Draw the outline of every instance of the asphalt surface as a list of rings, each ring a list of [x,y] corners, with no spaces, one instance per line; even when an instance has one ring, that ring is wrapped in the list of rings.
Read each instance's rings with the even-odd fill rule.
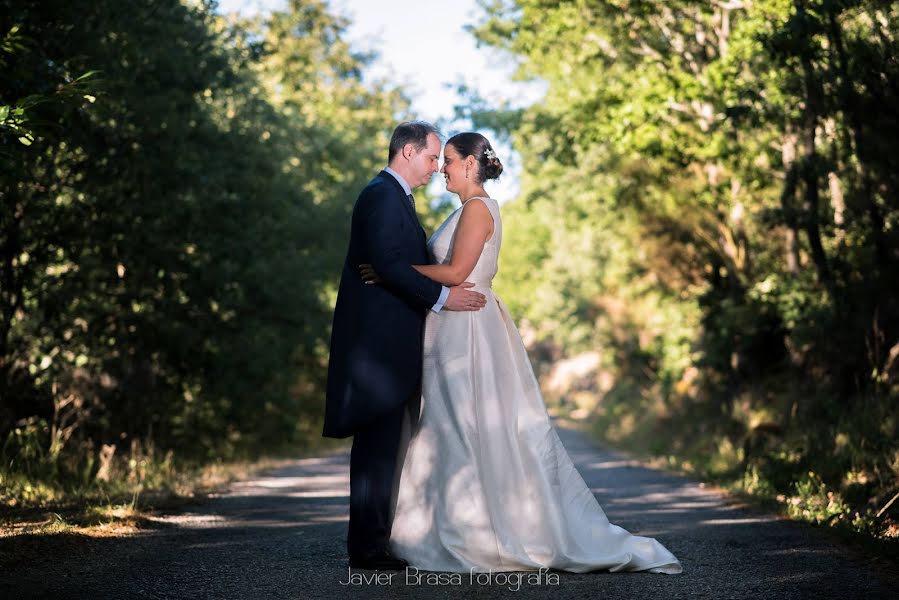
[[[678,475],[647,468],[619,453],[595,445],[579,432],[558,428],[563,443],[612,522],[638,535],[655,537],[677,556],[685,570],[679,575],[598,572],[586,574],[554,573],[537,576],[498,574],[473,580],[466,574],[431,582],[402,572],[372,580],[373,571],[349,571],[344,550],[348,509],[349,471],[347,452],[300,460],[248,480],[234,483],[225,492],[175,512],[157,515],[149,527],[132,536],[109,538],[81,538],[56,551],[51,540],[6,539],[0,550],[15,553],[17,545],[40,543],[46,548],[36,559],[3,561],[14,566],[0,573],[0,598],[180,598],[256,599],[261,598],[524,598],[745,598],[749,599],[848,598],[896,598],[895,579],[815,528],[742,507],[727,495]]]

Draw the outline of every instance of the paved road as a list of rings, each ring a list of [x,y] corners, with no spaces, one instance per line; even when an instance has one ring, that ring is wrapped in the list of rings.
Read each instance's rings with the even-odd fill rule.
[[[507,580],[497,573],[492,581],[444,580],[433,585],[397,574],[389,585],[372,582],[349,586],[344,547],[349,486],[347,453],[301,460],[246,481],[235,483],[224,493],[175,513],[158,515],[150,528],[128,538],[83,538],[57,551],[49,540],[33,540],[48,547],[38,560],[15,564],[12,572],[0,573],[0,598],[219,598],[238,599],[277,598],[486,598],[701,598],[794,599],[803,598],[888,598],[896,588],[891,575],[876,570],[811,527],[740,508],[725,496],[680,476],[646,468],[618,453],[592,445],[584,435],[560,427],[560,437],[612,522],[636,534],[657,538],[681,560],[685,571],[678,575],[639,573],[557,574],[558,578]],[[9,538],[0,551],[10,551]]]

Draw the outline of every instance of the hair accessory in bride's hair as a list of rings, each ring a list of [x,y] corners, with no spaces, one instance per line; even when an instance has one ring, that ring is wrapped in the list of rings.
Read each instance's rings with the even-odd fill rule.
[[[496,158],[496,154],[495,153],[492,149],[489,148],[484,151],[485,155],[488,159],[492,160]]]

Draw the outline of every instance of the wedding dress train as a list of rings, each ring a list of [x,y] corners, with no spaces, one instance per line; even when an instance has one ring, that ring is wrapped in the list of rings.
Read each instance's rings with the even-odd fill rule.
[[[420,570],[448,572],[528,571],[546,568],[573,572],[608,571],[644,571],[673,574],[683,571],[679,560],[655,539],[633,535],[610,521],[573,464],[552,425],[520,335],[504,304],[491,290],[502,239],[499,205],[492,198],[480,198],[493,214],[495,229],[468,280],[488,299],[482,311],[429,313],[425,327],[423,377],[420,415],[413,411],[408,440],[395,491],[395,508],[390,543],[392,551]],[[454,232],[463,208],[458,208],[436,231],[427,244],[434,263],[444,263],[451,257]]]

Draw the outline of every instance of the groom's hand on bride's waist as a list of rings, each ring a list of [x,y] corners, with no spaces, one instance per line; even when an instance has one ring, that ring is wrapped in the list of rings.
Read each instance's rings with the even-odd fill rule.
[[[486,305],[486,298],[484,294],[470,290],[476,284],[465,282],[457,286],[449,287],[450,291],[443,308],[447,310],[458,311],[475,311],[479,310]]]
[[[467,281],[459,285],[451,287],[446,301],[443,306],[444,309],[454,311],[475,311],[479,310],[486,305],[486,297],[481,293],[469,290],[476,285]],[[360,272],[360,276],[365,284],[370,285],[378,284],[383,281],[373,268],[371,264],[364,263],[359,265]]]

